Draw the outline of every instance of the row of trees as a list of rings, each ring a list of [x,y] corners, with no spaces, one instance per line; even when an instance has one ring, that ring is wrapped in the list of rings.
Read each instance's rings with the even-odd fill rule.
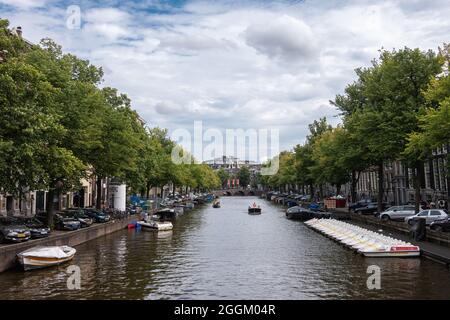
[[[310,193],[314,195],[314,188],[327,183],[337,186],[338,193],[341,185],[351,182],[351,199],[356,200],[356,186],[361,172],[370,168],[376,168],[378,173],[378,204],[381,211],[384,189],[384,165],[389,161],[399,160],[412,169],[416,209],[419,210],[421,195],[421,182],[424,162],[431,159],[435,148],[447,147],[447,186],[450,187],[450,77],[449,73],[450,45],[446,44],[437,52],[406,48],[392,51],[381,50],[379,58],[373,60],[370,67],[356,69],[357,80],[347,86],[344,94],[338,95],[331,103],[341,112],[342,124],[333,129],[323,118],[310,125],[310,133],[304,144],[296,146],[293,151],[282,152],[279,156],[280,170],[275,176],[262,178],[262,183],[267,186],[278,187],[291,184],[310,188]]]
[[[0,50],[2,54],[0,67],[0,191],[22,198],[28,190],[48,190],[47,205],[50,224],[53,217],[53,201],[63,192],[79,188],[81,179],[96,176],[98,189],[101,190],[101,181],[106,177],[114,177],[128,184],[134,192],[149,193],[150,188],[164,185],[170,182],[177,186],[209,189],[220,184],[218,177],[205,165],[175,165],[171,160],[171,153],[175,144],[167,137],[167,131],[159,128],[148,129],[131,106],[130,99],[113,88],[100,86],[103,80],[103,70],[71,54],[63,53],[61,47],[49,39],[43,39],[39,45],[31,45],[10,33],[7,20],[0,20]],[[101,207],[101,198],[97,196],[97,207]]]

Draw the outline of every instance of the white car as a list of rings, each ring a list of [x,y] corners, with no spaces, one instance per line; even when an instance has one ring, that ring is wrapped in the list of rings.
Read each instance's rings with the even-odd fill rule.
[[[389,220],[403,220],[407,217],[409,217],[415,215],[415,206],[409,205],[404,205],[402,206],[394,206],[389,208],[380,214],[379,218],[386,221]]]
[[[412,225],[414,220],[421,219],[425,219],[427,225],[431,224],[433,221],[440,220],[444,219],[448,217],[448,215],[444,210],[436,209],[431,209],[429,210],[424,210],[415,215],[408,217],[405,218],[405,222],[406,222],[410,225]]]

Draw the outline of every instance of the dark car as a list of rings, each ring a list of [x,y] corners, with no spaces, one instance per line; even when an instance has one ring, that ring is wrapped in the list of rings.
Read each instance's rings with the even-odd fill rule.
[[[368,204],[372,203],[373,202],[369,199],[363,199],[365,200],[361,200],[355,203],[350,204],[348,207],[349,211],[350,210],[356,211],[354,210],[361,208],[368,206]]]
[[[25,218],[18,218],[19,223],[25,225],[30,231],[32,240],[33,239],[43,238],[49,236],[51,231],[50,230],[43,222],[36,218],[29,218],[23,217]]]
[[[16,219],[2,218],[0,221],[0,243],[9,242],[21,242],[28,241],[31,236],[30,230],[24,225],[19,223]]]
[[[365,206],[354,209],[354,212],[359,214],[366,215],[372,215],[376,213],[378,209],[378,204],[376,203],[369,203]]]
[[[56,212],[53,218],[53,222],[55,229],[59,230],[63,230],[70,231],[77,230],[81,228],[81,224],[78,220],[71,217],[64,217],[64,215],[60,212]],[[36,218],[48,225],[48,217],[46,212],[40,212],[36,214]]]
[[[372,202],[363,207],[361,207],[354,210],[354,212],[359,214],[366,215],[378,215],[378,203],[376,202]],[[390,205],[386,203],[383,203],[382,205],[382,209],[384,210],[390,207]]]
[[[90,208],[85,208],[84,211],[86,215],[94,220],[94,222],[98,223],[102,223],[109,222],[111,219],[109,215],[99,210]]]
[[[438,231],[449,232],[450,230],[450,217],[444,219],[435,221],[430,224],[430,229]]]
[[[64,217],[63,215],[59,214],[55,214],[55,228],[59,230],[73,231],[81,228],[81,223],[77,219],[69,217]]]
[[[93,223],[93,219],[88,216],[82,209],[67,209],[62,212],[63,216],[67,218],[72,218],[80,222],[81,229],[92,225]]]

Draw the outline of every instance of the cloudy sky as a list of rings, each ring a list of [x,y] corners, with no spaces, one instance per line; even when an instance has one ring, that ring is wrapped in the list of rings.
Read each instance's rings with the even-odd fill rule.
[[[51,37],[61,44],[64,49],[103,67],[105,72],[105,85],[116,87],[131,97],[134,107],[151,126],[192,129],[194,120],[202,120],[205,128],[276,128],[280,130],[281,149],[289,149],[296,144],[303,142],[307,133],[307,124],[324,115],[333,125],[339,122],[336,110],[327,102],[355,79],[354,68],[368,65],[382,47],[389,49],[407,46],[436,50],[439,45],[450,40],[450,4],[448,0],[354,0],[242,1],[124,0],[87,1],[25,0],[0,0],[0,17],[9,19],[12,26],[22,26],[25,37],[35,43],[44,37]],[[72,4],[81,9],[81,28],[73,28],[77,21],[68,8]]]

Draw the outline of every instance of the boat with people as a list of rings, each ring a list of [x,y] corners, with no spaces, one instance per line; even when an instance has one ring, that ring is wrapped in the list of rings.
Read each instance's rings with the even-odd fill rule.
[[[68,246],[37,246],[21,252],[17,256],[18,262],[22,265],[25,271],[53,266],[58,265],[73,259],[76,253],[76,249]]]
[[[214,199],[213,206],[212,204],[213,208],[220,208],[221,206],[221,204],[219,200],[217,198],[215,201]]]
[[[173,225],[171,222],[167,221],[158,221],[151,220],[147,221],[138,221],[137,224],[139,224],[143,231],[144,230],[148,230],[165,231],[171,230],[173,229]]]
[[[254,202],[251,206],[248,207],[248,214],[253,215],[260,215],[261,213],[261,207]]]

